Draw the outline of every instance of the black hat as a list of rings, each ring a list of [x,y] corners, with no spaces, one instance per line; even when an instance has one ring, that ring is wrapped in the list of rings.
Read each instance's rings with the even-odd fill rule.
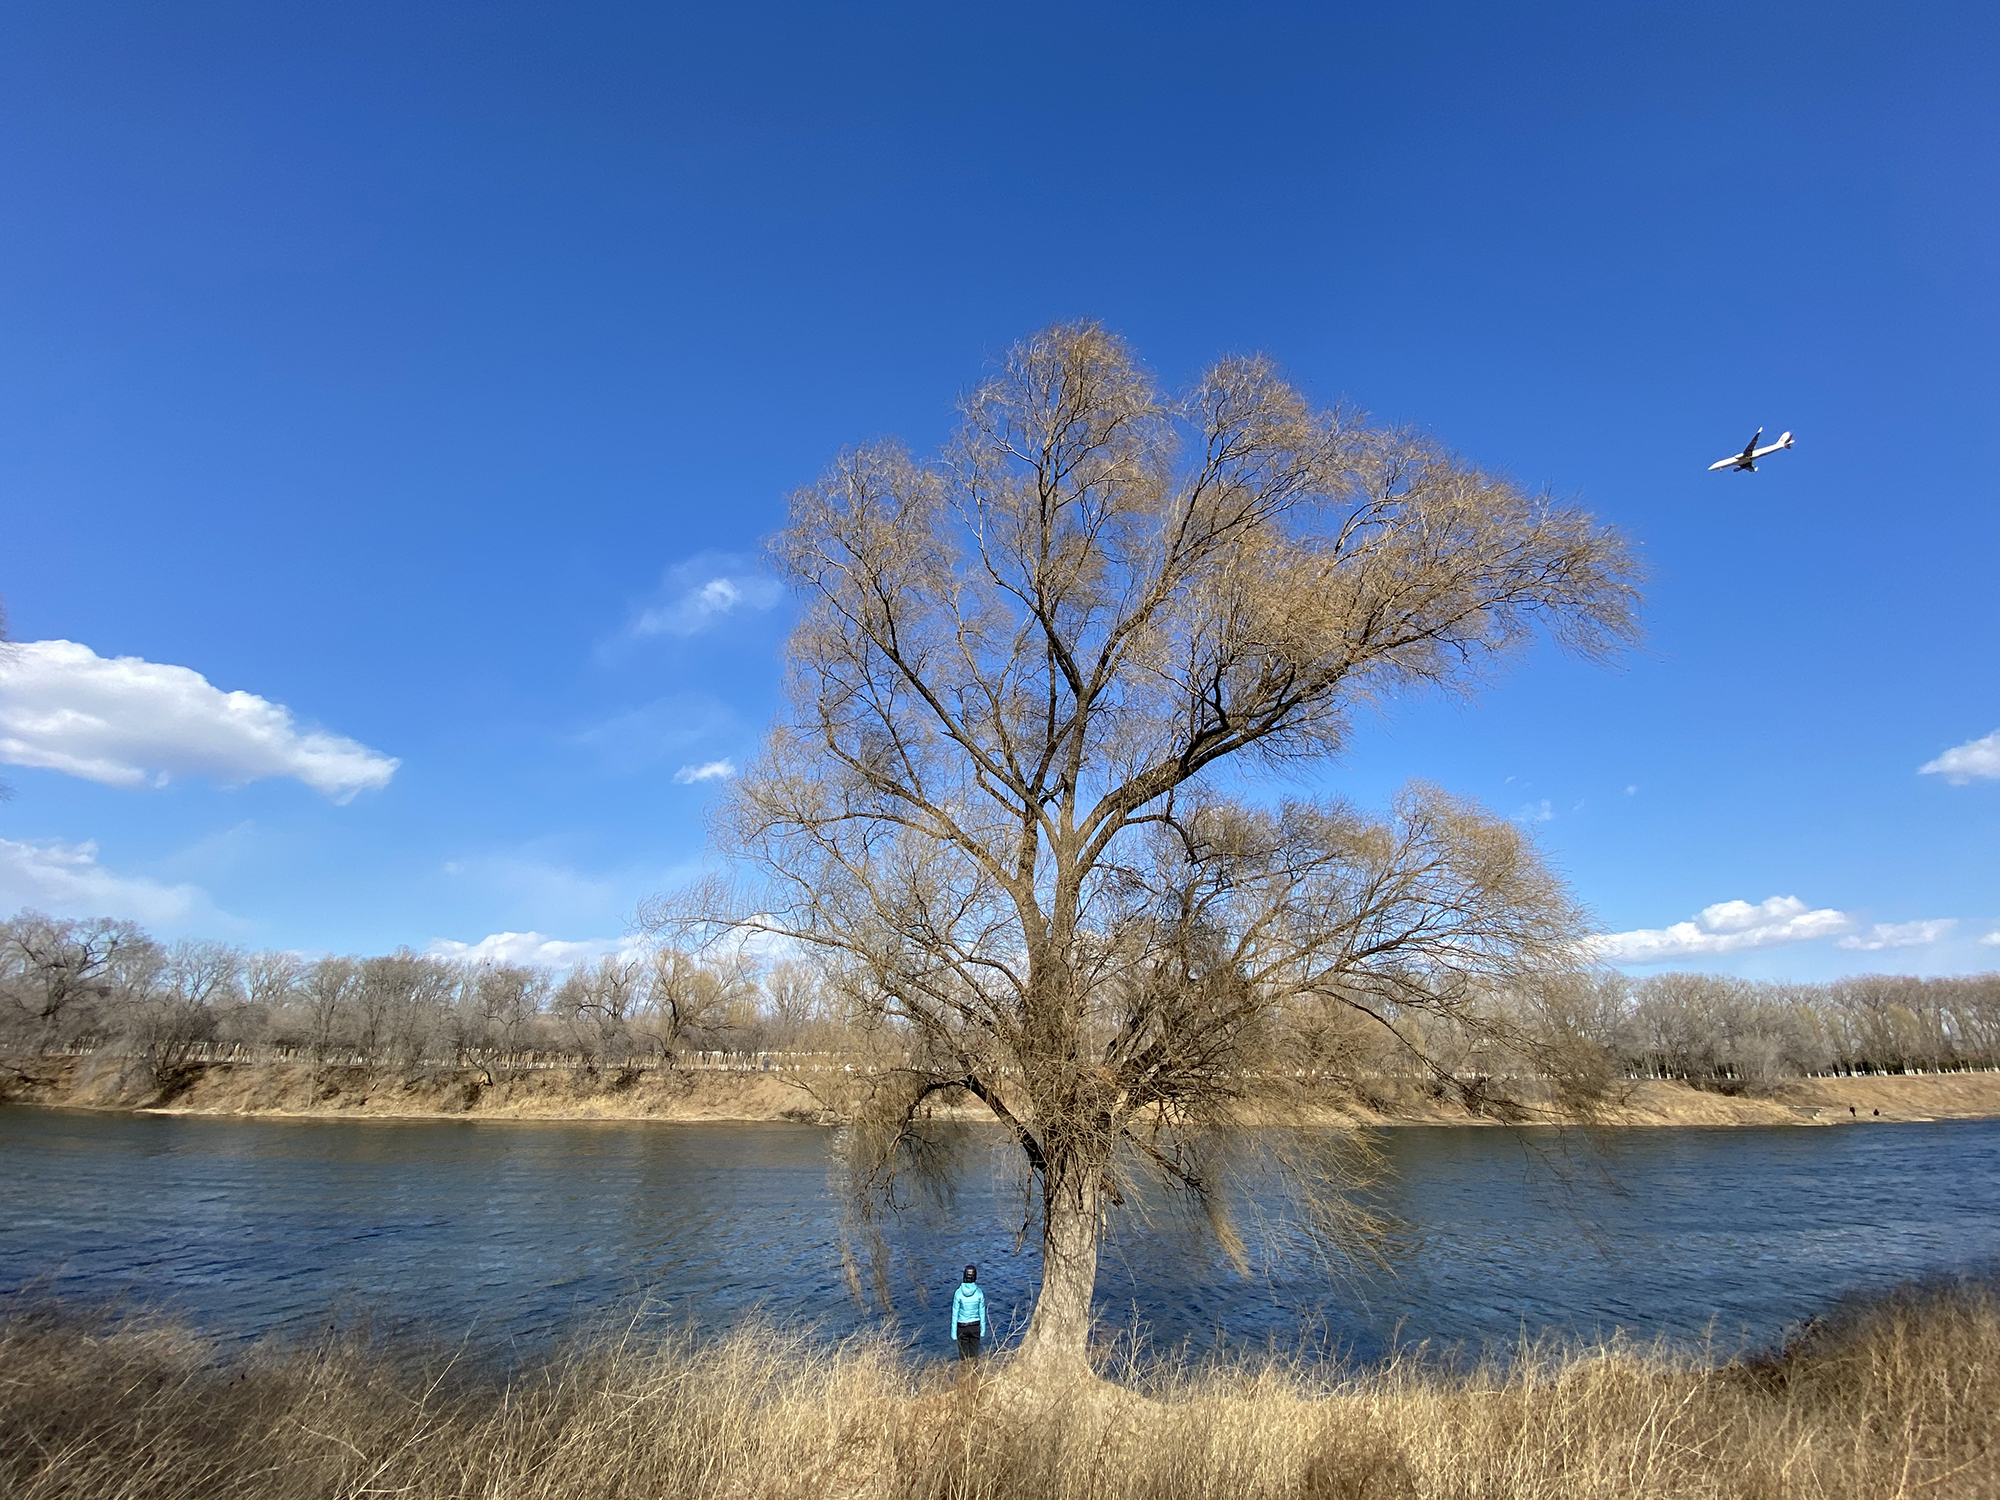
[[[963,1280],[968,1283],[976,1282],[976,1265],[967,1265],[964,1270]]]

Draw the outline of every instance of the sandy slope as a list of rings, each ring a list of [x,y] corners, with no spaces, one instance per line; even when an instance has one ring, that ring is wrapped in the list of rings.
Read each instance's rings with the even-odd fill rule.
[[[211,1065],[194,1071],[186,1086],[165,1099],[149,1088],[135,1088],[108,1060],[36,1059],[7,1091],[13,1101],[75,1107],[219,1115],[257,1114],[349,1118],[589,1119],[679,1121],[829,1121],[832,1117],[804,1082],[825,1093],[826,1078],[778,1073],[656,1069],[627,1075],[548,1069],[488,1081],[476,1072],[440,1072],[407,1079],[346,1069],[323,1072],[315,1095],[313,1073],[303,1065]],[[1622,1084],[1596,1122],[1616,1126],[1717,1126],[1816,1125],[2000,1117],[2000,1072],[1799,1080],[1770,1097],[1730,1097],[1677,1083],[1637,1082]],[[1320,1116],[1325,1123],[1365,1125],[1482,1124],[1454,1106],[1388,1087]],[[937,1111],[943,1117],[977,1121],[989,1118],[977,1108]]]
[[[329,1069],[317,1077],[304,1065],[210,1065],[196,1070],[187,1085],[163,1099],[149,1089],[135,1089],[114,1070],[83,1059],[37,1070],[42,1076],[12,1092],[15,1101],[75,1107],[208,1115],[259,1115],[366,1118],[586,1119],[688,1121],[813,1121],[822,1114],[810,1093],[781,1080],[781,1074],[752,1072],[648,1070],[627,1075],[547,1068],[489,1082],[478,1072],[439,1072],[411,1078],[367,1074],[358,1069]]]

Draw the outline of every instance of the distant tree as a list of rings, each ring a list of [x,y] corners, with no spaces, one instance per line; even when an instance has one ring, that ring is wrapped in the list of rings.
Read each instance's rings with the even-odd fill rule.
[[[571,1046],[593,1064],[630,1058],[637,1053],[654,1050],[640,1025],[648,978],[648,964],[645,956],[606,954],[593,965],[578,965],[555,992],[551,1008],[566,1028]]]
[[[763,987],[771,1019],[778,1031],[788,1039],[796,1038],[808,1028],[826,1019],[826,1000],[824,988],[810,965],[796,960],[785,960],[772,965],[763,978]]]
[[[404,949],[362,962],[357,1006],[362,1026],[362,1051],[373,1067],[388,1062],[406,1071],[419,1067],[429,1056],[443,1030],[449,1000],[457,985],[457,972],[449,962]]]
[[[447,965],[405,949],[361,961],[352,1002],[353,1040],[367,1067],[376,1068],[392,1063],[407,1069],[419,1063],[440,1026],[444,1006],[455,979]]]
[[[1915,1066],[1936,1065],[1935,1061],[1946,1049],[1933,990],[1920,979],[1867,974],[1839,981],[1833,987],[1835,1001],[1844,1011],[1854,1053],[1861,1064],[1874,1071],[1901,1072]]]
[[[294,1032],[300,988],[307,962],[295,952],[259,950],[243,956],[238,1002],[219,1018],[218,1037],[224,1043],[248,1045],[270,1043],[282,1046],[296,1045],[298,1040]]]
[[[756,991],[751,965],[740,951],[704,957],[667,943],[653,952],[646,1001],[651,1016],[650,1025],[664,1055],[671,1056],[685,1049],[712,1050],[741,1039],[755,1017]]]
[[[163,950],[142,983],[134,986],[133,1001],[124,1019],[124,1046],[144,1065],[156,1086],[169,1087],[177,1082],[200,1047],[216,1035],[219,1010],[238,995],[243,954],[227,944],[207,941],[180,941]]]
[[[336,1055],[345,1063],[360,1047],[355,1034],[361,977],[359,960],[346,957],[325,957],[309,965],[301,981],[299,1002],[312,1069],[309,1084],[309,1099],[318,1099],[326,1066]]]
[[[1381,816],[1330,799],[1254,807],[1220,778],[1229,769],[1302,772],[1340,753],[1353,716],[1415,691],[1468,692],[1542,628],[1587,655],[1612,651],[1634,631],[1634,565],[1623,541],[1582,513],[1464,464],[1426,438],[1311,406],[1262,358],[1224,358],[1179,396],[1166,395],[1114,335],[1080,323],[1036,334],[964,400],[959,431],[936,462],[885,441],[843,453],[819,482],[797,492],[772,554],[806,602],[788,649],[789,705],[718,817],[722,849],[761,878],[740,892],[721,880],[652,905],[647,919],[660,934],[769,931],[841,960],[906,1038],[912,1065],[883,1074],[852,1140],[875,1155],[863,1179],[889,1182],[925,1101],[943,1091],[969,1093],[1013,1133],[1037,1189],[1044,1275],[1024,1352],[1060,1364],[1083,1359],[1103,1211],[1125,1171],[1150,1169],[1214,1207],[1210,1146],[1256,1099],[1291,1087],[1288,1037],[1338,1035],[1328,1016],[1362,1017],[1444,1090],[1484,1087],[1426,1049],[1427,1036],[1449,1037],[1462,1058],[1535,1042],[1491,997],[1572,961],[1578,914],[1518,829],[1434,788],[1411,787]]]
[[[88,1040],[102,1029],[122,990],[125,973],[137,959],[149,964],[157,951],[151,939],[131,922],[108,919],[57,919],[26,910],[0,930],[0,987],[8,1040],[19,1050],[40,1050]]]
[[[1954,1061],[1965,1063],[1983,1062],[2000,1056],[2000,975],[1988,974],[1941,981],[1949,1014]]]
[[[483,1068],[488,1084],[495,1083],[494,1065],[533,1049],[541,1009],[550,994],[549,975],[543,970],[522,966],[483,964],[462,980],[459,996],[457,1046],[461,1061]]]
[[[308,965],[301,956],[294,952],[265,950],[252,953],[244,961],[243,980],[247,1001],[271,1012],[282,1011],[295,1003]]]

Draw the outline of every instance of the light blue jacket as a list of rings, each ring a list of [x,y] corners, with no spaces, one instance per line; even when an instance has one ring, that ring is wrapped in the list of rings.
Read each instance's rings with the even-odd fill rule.
[[[952,1303],[952,1320],[951,1335],[956,1338],[958,1324],[978,1322],[982,1338],[987,1335],[987,1323],[985,1303],[983,1292],[976,1283],[962,1283],[955,1294]]]

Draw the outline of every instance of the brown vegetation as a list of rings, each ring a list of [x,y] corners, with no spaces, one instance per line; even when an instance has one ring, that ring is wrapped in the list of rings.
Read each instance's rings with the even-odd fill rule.
[[[976,1384],[943,1367],[911,1367],[880,1343],[828,1347],[754,1328],[717,1343],[626,1334],[586,1343],[504,1381],[348,1341],[308,1352],[223,1353],[165,1324],[90,1322],[18,1311],[0,1324],[0,1491],[15,1500],[285,1500],[289,1497],[671,1497],[675,1500],[948,1500],[1431,1500],[1682,1500],[1982,1500],[2000,1493],[2000,1300],[1989,1285],[1957,1284],[1895,1295],[1818,1321],[1777,1355],[1716,1365],[1667,1347],[1525,1348],[1466,1370],[1410,1353],[1371,1371],[1341,1371],[1282,1359],[1224,1367],[1124,1363],[1117,1379],[1030,1384],[1002,1362]]]
[[[241,1063],[200,1062],[183,1069],[170,1092],[120,1066],[118,1059],[91,1056],[21,1059],[0,1089],[0,1101],[99,1110],[137,1110],[204,1115],[303,1116],[342,1118],[468,1118],[510,1120],[568,1120],[829,1122],[818,1101],[781,1072],[749,1066],[611,1069],[552,1067],[513,1071],[490,1083],[484,1070],[442,1067],[386,1074],[359,1067],[321,1068],[298,1062]]]
[[[438,1066],[407,1074],[281,1062],[196,1062],[183,1069],[170,1093],[124,1067],[116,1057],[55,1055],[16,1059],[0,1079],[0,1102],[221,1116],[260,1115],[355,1119],[613,1120],[672,1122],[840,1122],[839,1087],[828,1087],[837,1063],[777,1054],[638,1068],[541,1067],[516,1070],[491,1083],[484,1070]],[[1625,1080],[1614,1085],[1586,1119],[1555,1114],[1541,1123],[1635,1126],[1776,1126],[2000,1118],[2000,1070],[1796,1079],[1766,1093],[1723,1093],[1677,1080]],[[1246,1123],[1386,1127],[1405,1125],[1491,1126],[1501,1122],[1420,1087],[1374,1078],[1342,1097],[1325,1096],[1308,1115],[1246,1115]],[[969,1123],[991,1122],[982,1108],[937,1102],[936,1117]]]
[[[703,966],[671,951],[642,961],[618,956],[567,974],[411,954],[314,960],[207,944],[161,944],[128,922],[57,920],[30,912],[0,923],[0,1097],[124,1108],[167,1106],[226,1112],[483,1113],[528,1116],[674,1117],[684,1107],[705,1118],[783,1118],[802,1101],[731,1103],[739,1093],[775,1098],[793,1091],[743,1083],[744,1073],[777,1067],[821,1096],[803,1101],[807,1113],[841,1112],[827,1074],[908,1063],[907,1037],[880,1023],[834,973],[795,961],[754,966],[737,956]],[[1616,1123],[1783,1123],[1792,1107],[1879,1107],[1903,1117],[1991,1114],[1986,1070],[2000,1064],[2000,973],[1940,979],[1874,975],[1819,985],[1756,983],[1709,975],[1663,974],[1636,981],[1611,973],[1585,984],[1541,991],[1539,1014],[1514,1016],[1562,1039],[1571,1069],[1595,1077],[1601,1117]],[[1485,1086],[1499,1060],[1433,1019],[1423,1035],[1428,1053],[1451,1063],[1451,1089],[1380,1034],[1343,1032],[1338,1055],[1317,1055],[1318,1104],[1356,1122],[1491,1120],[1467,1109],[1460,1085]],[[1425,1020],[1389,1007],[1388,1017],[1407,1032]],[[1533,1079],[1502,1080],[1510,1096],[1532,1093]],[[1715,1097],[1690,1102],[1686,1085]],[[1926,1078],[1907,1099],[1909,1074]]]

